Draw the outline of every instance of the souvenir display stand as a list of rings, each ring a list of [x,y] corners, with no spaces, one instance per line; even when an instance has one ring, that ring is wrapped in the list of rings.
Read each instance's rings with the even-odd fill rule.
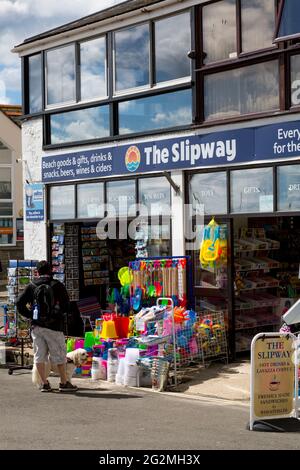
[[[14,311],[15,325],[15,332],[16,342],[21,345],[20,360],[20,364],[16,365],[10,365],[8,372],[10,376],[15,370],[26,369],[30,369],[33,367],[25,364],[25,359],[24,361],[25,354],[24,350],[26,345],[32,346],[31,345],[30,326],[26,319],[21,318],[18,313],[15,305],[18,297],[32,280],[35,274],[37,261],[27,260],[10,260],[8,270],[8,283],[7,287],[8,295],[8,311]]]

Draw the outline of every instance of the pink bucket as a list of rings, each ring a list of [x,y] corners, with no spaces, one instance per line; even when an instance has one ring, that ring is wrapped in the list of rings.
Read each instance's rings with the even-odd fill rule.
[[[78,349],[80,349],[84,348],[84,339],[78,339],[80,340],[76,340],[75,343],[75,350]]]

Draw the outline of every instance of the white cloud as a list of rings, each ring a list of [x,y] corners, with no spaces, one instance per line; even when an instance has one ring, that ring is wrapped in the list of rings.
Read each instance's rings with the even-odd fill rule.
[[[20,75],[20,60],[17,55],[11,53],[11,49],[16,45],[21,43],[27,38],[72,21],[122,2],[123,0],[59,0],[49,0],[45,1],[37,0],[0,0],[0,68],[5,67],[0,73],[0,80],[4,81],[6,93],[0,91],[1,102],[8,103],[9,98],[19,90],[20,96],[20,84],[21,80]]]

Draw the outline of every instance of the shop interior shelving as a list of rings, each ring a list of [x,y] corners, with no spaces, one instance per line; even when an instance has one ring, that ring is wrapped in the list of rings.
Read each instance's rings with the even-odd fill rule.
[[[280,249],[280,244],[278,241],[265,238],[263,233],[261,233],[262,238],[242,238],[235,240],[234,252],[235,258],[235,292],[236,352],[249,351],[252,338],[258,331],[273,331],[279,327],[280,319],[276,311],[280,302],[278,291],[280,283],[276,276],[276,272],[280,267],[282,263],[273,258],[273,254]]]

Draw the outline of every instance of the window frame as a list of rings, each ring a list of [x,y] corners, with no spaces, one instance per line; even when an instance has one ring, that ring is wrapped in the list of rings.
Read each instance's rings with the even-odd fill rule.
[[[242,11],[241,0],[235,0],[236,20],[236,48],[237,56],[233,58],[223,59],[214,61],[204,65],[205,52],[203,50],[203,10],[205,6],[220,2],[221,0],[212,0],[197,6],[197,16],[200,18],[201,28],[196,28],[196,49],[198,45],[198,51],[196,51],[197,59],[197,63],[196,68],[201,70],[210,67],[224,65],[236,62],[240,59],[247,58],[276,50],[279,48],[277,44],[272,43],[269,47],[262,48],[252,51],[243,52],[242,47],[242,40],[243,36],[242,27]],[[276,25],[278,7],[277,0],[273,0],[275,5],[275,10],[274,25]]]
[[[143,137],[188,130],[201,129],[222,125],[229,123],[244,122],[250,119],[258,119],[264,117],[271,117],[275,115],[299,112],[299,106],[291,106],[290,99],[291,90],[290,85],[289,56],[300,51],[300,45],[289,43],[273,44],[268,48],[239,54],[237,58],[225,60],[206,65],[202,64],[201,54],[202,46],[201,40],[202,34],[202,10],[205,5],[215,3],[222,0],[208,0],[204,3],[193,5],[146,20],[134,23],[130,26],[148,23],[151,30],[151,48],[150,61],[153,66],[150,70],[150,86],[146,89],[135,88],[126,93],[114,94],[113,85],[114,74],[113,65],[113,34],[122,28],[79,39],[75,41],[63,44],[62,47],[72,44],[77,44],[77,62],[79,55],[78,51],[80,43],[106,36],[106,42],[107,68],[106,66],[108,96],[97,100],[81,101],[49,109],[45,107],[45,102],[41,112],[33,114],[24,114],[24,118],[40,116],[44,119],[43,149],[47,150],[92,144],[99,144],[125,140],[129,138]],[[270,60],[278,59],[279,69],[280,107],[278,111],[265,111],[220,119],[204,121],[204,98],[203,94],[204,76],[210,73],[241,67]],[[190,125],[165,129],[163,128],[142,132],[123,135],[118,135],[118,121],[117,104],[122,101],[142,97],[157,95],[164,92],[180,90],[191,87],[192,93],[192,121]],[[191,61],[191,76],[164,82],[155,83],[154,71],[155,61],[155,38],[154,30],[155,22],[188,12],[190,16],[191,50],[188,55]],[[49,143],[49,113],[65,112],[99,105],[109,104],[110,108],[110,135],[102,139],[80,141],[57,145]],[[24,113],[28,112],[28,95],[26,91],[28,83],[26,76],[26,59],[34,53],[22,58],[24,75],[23,79]],[[280,0],[274,0],[277,17],[281,7]],[[43,67],[43,91],[42,98],[44,101],[45,67]],[[46,50],[40,52],[44,64]],[[241,24],[241,9],[237,14],[240,19],[237,24]],[[241,37],[241,29],[237,27],[237,36]],[[76,73],[76,84],[79,71],[77,66]],[[236,4],[240,6],[240,0],[236,0]]]
[[[0,203],[11,203],[12,205],[12,215],[10,216],[0,215],[0,220],[8,219],[12,220],[13,224],[12,228],[13,232],[12,243],[8,243],[4,244],[0,243],[0,248],[3,247],[7,247],[16,246],[16,218],[15,209],[16,211],[14,200],[15,186],[14,177],[15,177],[14,173],[13,156],[13,152],[9,149],[12,155],[12,159],[11,164],[7,163],[8,164],[0,164],[0,172],[2,168],[10,169],[11,175],[11,198],[9,199],[0,199]]]
[[[76,81],[77,99],[77,103],[82,103],[86,104],[101,100],[105,100],[109,98],[109,68],[108,45],[108,38],[106,33],[99,35],[93,37],[85,38],[81,40],[77,41],[77,48],[78,50],[76,56]],[[105,81],[106,95],[100,95],[97,97],[83,100],[81,96],[81,54],[80,45],[95,40],[105,38],[105,61],[104,65],[105,75]]]
[[[265,56],[258,58],[253,58],[250,60],[246,60],[240,61],[234,64],[229,64],[225,67],[220,65],[217,67],[210,67],[203,70],[202,77],[202,81],[203,91],[201,95],[202,99],[202,122],[209,126],[214,125],[219,123],[230,122],[235,122],[245,120],[250,118],[271,115],[278,112],[283,110],[282,105],[282,100],[280,94],[282,81],[280,76],[281,70],[280,56],[277,52],[267,56],[267,61]],[[279,102],[279,106],[277,109],[259,112],[247,113],[236,116],[232,116],[220,118],[212,119],[205,119],[205,100],[204,96],[205,94],[204,89],[205,81],[205,77],[228,71],[232,71],[269,62],[276,60],[277,58],[278,70],[278,84]]]
[[[78,84],[77,86],[78,78],[78,42],[71,42],[56,47],[50,48],[44,51],[44,72],[45,76],[44,81],[44,109],[54,110],[58,108],[61,109],[72,104],[76,104],[78,101]],[[69,47],[73,45],[74,53],[74,75],[75,99],[57,103],[52,104],[48,104],[48,75],[47,54],[50,52]]]

